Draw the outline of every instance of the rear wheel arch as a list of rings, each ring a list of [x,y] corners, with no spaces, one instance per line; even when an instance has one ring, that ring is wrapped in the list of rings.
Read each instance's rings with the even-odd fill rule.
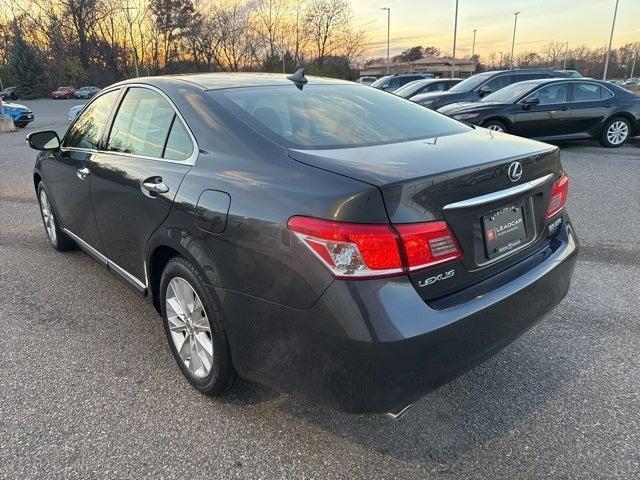
[[[628,112],[622,111],[613,113],[605,119],[602,123],[600,129],[601,133],[605,127],[606,128],[611,120],[618,118],[623,118],[629,122],[632,127],[636,120],[632,114]]]
[[[159,301],[160,293],[160,285],[163,271],[170,260],[178,256],[181,256],[181,252],[168,245],[162,244],[154,248],[148,258],[147,267],[149,276],[148,280],[149,284],[148,286],[152,302],[156,310],[160,312],[160,305]]]
[[[146,266],[148,277],[148,291],[152,303],[158,312],[160,312],[160,307],[159,302],[161,278],[166,265],[175,257],[182,257],[194,266],[199,272],[202,277],[207,282],[206,286],[209,288],[211,280],[200,264],[188,249],[166,237],[157,237],[149,242],[147,249]],[[207,290],[211,292],[212,288]],[[191,241],[186,243],[192,244]]]

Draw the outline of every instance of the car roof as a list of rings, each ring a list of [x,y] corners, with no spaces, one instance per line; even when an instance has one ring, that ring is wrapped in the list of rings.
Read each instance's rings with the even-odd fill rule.
[[[515,83],[512,85],[521,84],[538,85],[555,83],[560,82],[578,82],[585,81],[598,83],[602,85],[602,81],[596,80],[592,78],[586,77],[552,77],[554,78],[533,79]]]
[[[143,83],[159,87],[168,83],[176,83],[187,82],[195,85],[207,90],[244,87],[295,85],[292,81],[287,79],[287,74],[257,73],[241,73],[205,73],[148,77],[129,79],[115,85],[125,85],[131,83]],[[354,82],[344,80],[311,76],[307,76],[308,84],[337,84],[354,85]]]

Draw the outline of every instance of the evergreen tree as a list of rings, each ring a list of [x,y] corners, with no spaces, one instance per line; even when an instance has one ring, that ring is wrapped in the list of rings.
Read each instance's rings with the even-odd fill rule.
[[[10,49],[8,66],[10,79],[16,88],[21,98],[29,99],[41,96],[44,90],[45,81],[43,64],[36,50],[24,40],[19,33],[13,39]]]

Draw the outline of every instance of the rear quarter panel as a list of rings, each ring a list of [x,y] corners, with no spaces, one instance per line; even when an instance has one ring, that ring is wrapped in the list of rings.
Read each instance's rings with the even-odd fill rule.
[[[188,89],[172,97],[185,117],[198,142],[200,150],[196,163],[186,176],[177,194],[171,214],[154,235],[151,244],[179,244],[200,264],[206,277],[212,286],[231,290],[296,309],[309,309],[334,278],[287,229],[287,222],[292,215],[303,215],[336,220],[384,223],[388,222],[380,192],[377,188],[359,181],[296,162],[287,156],[285,149],[266,140],[216,104],[207,94]],[[204,231],[196,226],[196,205],[201,193],[208,189],[224,192],[231,197],[226,226],[219,235]]]

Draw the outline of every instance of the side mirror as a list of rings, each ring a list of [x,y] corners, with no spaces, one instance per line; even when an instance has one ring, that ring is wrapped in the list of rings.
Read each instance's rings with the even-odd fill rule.
[[[61,144],[58,136],[55,131],[42,131],[38,132],[30,133],[26,138],[28,144],[32,149],[39,150],[58,150]]]
[[[493,93],[492,92],[491,88],[485,85],[480,88],[479,91],[480,96],[483,97],[491,93]]]
[[[522,101],[523,109],[527,109],[534,105],[538,105],[540,103],[540,99],[536,97],[529,97],[531,98],[527,98]]]

